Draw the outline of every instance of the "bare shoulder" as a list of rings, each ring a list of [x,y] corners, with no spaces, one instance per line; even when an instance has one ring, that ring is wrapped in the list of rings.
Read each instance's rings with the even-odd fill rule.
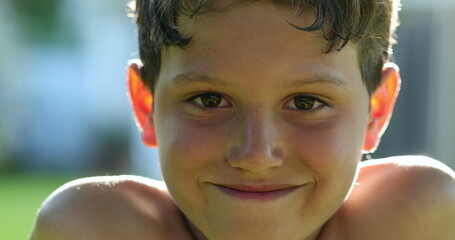
[[[370,160],[366,161],[360,163],[361,174],[363,172],[374,171],[377,169],[387,169],[390,171],[394,171],[407,172],[412,174],[415,173],[421,173],[417,176],[426,176],[425,174],[431,174],[430,178],[431,177],[437,177],[437,179],[441,179],[439,177],[452,181],[455,177],[455,172],[443,163],[439,161],[429,157],[423,156],[395,156],[397,157],[392,157],[374,160]],[[423,173],[424,175],[420,175]]]
[[[419,156],[404,156],[363,162],[360,169],[358,180],[349,198],[337,214],[339,221],[343,218],[347,235],[352,239],[363,239],[367,236],[371,239],[409,239],[418,240],[431,239],[446,240],[455,239],[455,172],[442,163],[430,158]]]
[[[37,240],[48,239],[147,239],[154,235],[153,239],[173,239],[172,232],[184,232],[184,223],[179,211],[173,202],[166,189],[164,183],[150,179],[134,176],[113,176],[111,177],[93,177],[76,180],[68,183],[59,188],[45,200],[39,211],[31,239]]]

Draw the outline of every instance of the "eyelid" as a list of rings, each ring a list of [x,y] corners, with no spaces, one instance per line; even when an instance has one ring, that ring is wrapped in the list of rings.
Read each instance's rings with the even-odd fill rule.
[[[288,98],[284,105],[284,107],[290,109],[302,112],[312,112],[316,111],[320,108],[329,107],[331,107],[331,105],[327,103],[328,102],[320,97],[309,94],[294,94]],[[314,108],[307,110],[302,110],[295,108],[290,107],[286,107],[290,102],[294,101],[295,98],[301,96],[305,96],[313,99],[317,102],[321,104],[322,105],[318,107],[313,109]]]
[[[210,92],[201,92],[194,94],[186,99],[184,102],[190,103],[193,106],[201,110],[206,111],[211,111],[219,109],[221,109],[232,106],[232,104],[230,100],[222,94],[212,91],[208,91]],[[221,101],[225,101],[228,103],[224,106],[210,107],[206,107],[201,104],[195,102],[195,99],[199,98],[207,94],[212,94],[221,96],[222,100]]]

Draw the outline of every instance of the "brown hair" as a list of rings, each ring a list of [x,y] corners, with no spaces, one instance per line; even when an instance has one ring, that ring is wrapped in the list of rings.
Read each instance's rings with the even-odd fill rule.
[[[395,42],[394,37],[395,30],[398,25],[399,0],[273,0],[273,2],[290,5],[302,10],[311,10],[315,16],[314,22],[309,26],[293,26],[303,31],[323,31],[328,45],[322,51],[329,53],[334,50],[339,51],[351,40],[357,44],[359,65],[364,83],[370,95],[374,92],[380,83],[382,68],[385,62],[390,60],[392,46]],[[142,74],[144,81],[152,92],[160,71],[162,50],[166,47],[173,45],[184,47],[190,43],[191,38],[182,35],[177,25],[177,17],[181,14],[193,17],[200,13],[215,10],[212,6],[216,0],[133,0],[130,4],[137,21],[139,39],[140,57],[143,63]]]

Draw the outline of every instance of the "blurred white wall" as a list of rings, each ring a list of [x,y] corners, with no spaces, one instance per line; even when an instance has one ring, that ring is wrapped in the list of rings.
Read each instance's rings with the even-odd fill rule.
[[[57,38],[68,38],[69,40],[50,42],[30,42],[27,38],[30,33],[24,32],[19,23],[20,17],[8,1],[0,2],[0,76],[0,169],[9,156],[10,164],[23,169],[79,171],[86,170],[97,164],[109,165],[109,162],[123,158],[124,163],[117,163],[128,172],[160,177],[156,170],[156,153],[147,149],[138,141],[130,141],[133,135],[137,137],[137,130],[132,119],[126,95],[126,62],[137,55],[137,40],[134,23],[126,15],[126,0],[112,2],[108,0],[83,1],[60,0],[57,16],[58,28]],[[126,156],[114,156],[118,154],[130,153]]]

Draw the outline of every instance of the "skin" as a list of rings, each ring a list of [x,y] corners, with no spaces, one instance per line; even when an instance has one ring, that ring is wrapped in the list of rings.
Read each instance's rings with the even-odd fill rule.
[[[381,240],[385,239],[402,240],[426,240],[430,239],[451,240],[455,237],[454,183],[455,175],[448,167],[435,160],[424,157],[410,156],[368,161],[360,164],[359,176],[351,194],[323,227],[315,239],[322,240],[341,240],[345,239],[356,240]],[[195,231],[196,238],[191,234],[187,223],[163,184],[154,180],[133,176],[113,176],[85,178],[68,183],[56,190],[42,205],[30,239],[39,240],[59,239],[70,240],[86,239],[90,240],[103,239],[122,240],[126,239],[135,240],[153,239],[166,240],[186,240],[205,239]],[[237,239],[246,239],[238,234]]]
[[[160,153],[163,177],[176,203],[189,219],[210,239],[232,239],[239,234],[247,239],[313,239],[322,226],[343,202],[354,180],[369,119],[369,97],[362,81],[359,69],[351,67],[357,65],[356,49],[351,44],[342,52],[327,54],[321,52],[324,41],[321,35],[299,31],[291,26],[286,21],[292,13],[290,9],[266,3],[255,3],[241,5],[225,13],[209,13],[191,22],[184,19],[182,25],[194,39],[191,45],[184,49],[173,47],[168,49],[160,76],[156,85],[155,106],[153,117]],[[286,184],[299,187],[295,192],[275,201],[265,202],[239,200],[226,195],[215,186],[230,184],[255,185]],[[206,108],[197,94],[214,92],[222,97],[219,107]],[[320,99],[321,103],[316,102],[309,110],[297,110],[294,101],[299,95]],[[308,24],[311,19],[309,13],[290,19],[297,24]]]
[[[184,49],[173,47],[168,49],[156,87],[154,117],[164,179],[178,206],[209,239],[231,239],[239,233],[247,239],[313,239],[323,224],[343,202],[354,180],[369,119],[369,97],[362,82],[359,68],[352,68],[357,65],[356,49],[349,44],[344,51],[327,54],[320,52],[325,41],[320,34],[302,32],[289,25],[288,19],[295,24],[307,25],[314,19],[308,14],[290,18],[292,11],[287,8],[262,2],[251,4],[242,4],[227,12],[206,14],[193,21],[183,19],[182,26],[194,40],[189,47]],[[226,196],[215,186],[230,184],[254,185],[285,184],[299,187],[296,191],[284,198],[269,202],[243,201]],[[213,91],[223,98],[219,107],[209,109],[201,104],[201,98],[196,95]],[[294,99],[299,96],[312,97],[318,101],[307,110],[300,110],[295,107]]]
[[[320,34],[302,32],[290,26],[288,21],[298,25],[307,25],[313,20],[309,13],[293,17],[291,9],[259,0],[237,5],[228,11],[204,14],[193,20],[181,18],[180,25],[193,40],[187,48],[169,47],[165,52],[161,71],[153,94],[141,83],[139,64],[132,63],[129,76],[132,105],[146,145],[151,146],[158,144],[162,171],[167,187],[148,179],[126,176],[106,178],[93,178],[67,184],[50,196],[41,209],[31,239],[80,239],[82,232],[85,239],[254,239],[324,240],[347,239],[454,239],[455,183],[453,171],[433,160],[413,157],[396,158],[359,164],[361,152],[374,149],[390,117],[399,87],[399,76],[395,65],[384,66],[382,85],[371,98],[362,82],[354,44],[348,44],[342,51],[325,54],[320,51],[325,42]],[[226,194],[219,186],[243,185],[260,187],[277,185],[295,188],[292,192],[272,200],[245,199]],[[209,105],[205,100],[208,96],[218,100]],[[299,105],[301,98],[307,100],[307,105]],[[154,109],[150,109],[152,96]]]

